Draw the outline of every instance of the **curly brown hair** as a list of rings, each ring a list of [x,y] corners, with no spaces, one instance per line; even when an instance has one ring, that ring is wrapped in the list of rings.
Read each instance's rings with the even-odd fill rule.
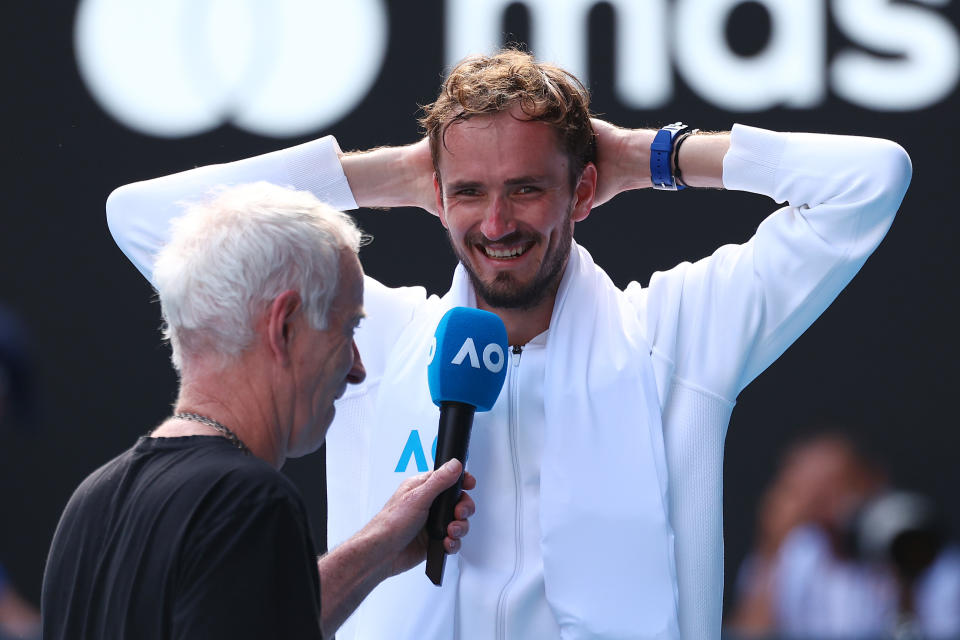
[[[557,66],[536,61],[531,54],[517,49],[507,48],[491,56],[474,55],[464,59],[454,67],[443,84],[438,98],[431,104],[423,107],[424,115],[420,121],[429,140],[434,167],[439,177],[439,149],[445,142],[446,131],[452,124],[478,115],[493,114],[508,110],[517,104],[530,120],[548,123],[557,133],[561,147],[570,157],[570,183],[573,190],[587,162],[595,162],[595,134],[590,121],[589,93],[582,83],[573,75]]]

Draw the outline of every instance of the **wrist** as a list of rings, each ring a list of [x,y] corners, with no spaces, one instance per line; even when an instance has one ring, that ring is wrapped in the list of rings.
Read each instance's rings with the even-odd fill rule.
[[[373,519],[350,539],[354,544],[358,557],[363,558],[362,566],[368,580],[372,580],[374,585],[398,573],[394,570],[394,559],[400,551],[391,544],[392,539],[387,530],[380,526],[377,516]]]
[[[620,167],[616,174],[623,177],[623,181],[618,190],[622,191],[652,187],[650,171],[650,147],[656,134],[656,130],[648,129],[636,129],[632,130],[623,130],[622,152],[620,158]]]
[[[418,142],[398,148],[400,169],[406,192],[407,206],[416,206],[432,211],[435,207],[435,200],[433,186],[434,166],[428,140],[424,138]]]
[[[650,148],[650,160],[649,164],[652,184],[653,188],[658,190],[677,191],[686,188],[680,177],[680,170],[677,156],[681,143],[698,130],[692,129],[687,125],[678,121],[660,128],[656,133]]]

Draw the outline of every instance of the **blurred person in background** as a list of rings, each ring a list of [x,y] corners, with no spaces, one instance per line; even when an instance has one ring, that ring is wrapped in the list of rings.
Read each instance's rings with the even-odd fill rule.
[[[32,427],[37,421],[37,405],[35,396],[33,366],[29,351],[30,340],[25,326],[20,317],[0,303],[0,427],[10,427],[14,425],[24,428]]]
[[[836,433],[822,433],[797,443],[789,449],[773,482],[763,495],[759,507],[755,547],[742,564],[737,581],[734,605],[726,627],[741,636],[774,636],[814,638],[910,637],[952,638],[960,634],[960,556],[954,548],[945,545],[945,530],[932,504],[921,496],[888,491],[886,473],[862,453],[849,438]]]
[[[7,640],[8,638],[27,639],[31,640],[40,638],[40,618],[39,611],[19,594],[11,583],[2,565],[0,565],[0,640]]]
[[[20,318],[10,310],[0,304],[0,439],[5,430],[15,425],[22,428],[28,428],[34,425],[36,413],[32,367],[28,347],[29,342],[26,330]],[[0,640],[11,638],[40,638],[40,621],[39,611],[17,592],[2,564],[0,564]]]

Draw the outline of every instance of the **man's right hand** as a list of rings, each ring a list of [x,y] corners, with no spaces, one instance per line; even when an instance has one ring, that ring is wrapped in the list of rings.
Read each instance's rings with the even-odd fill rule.
[[[434,471],[417,475],[404,481],[379,513],[358,533],[319,559],[318,566],[321,581],[322,625],[325,635],[332,635],[369,592],[384,579],[414,567],[425,559],[427,546],[426,521],[433,500],[457,481],[462,469],[461,463],[455,458]],[[473,500],[464,492],[455,508],[455,520],[448,525],[444,546],[449,554],[460,550],[460,540],[469,530],[468,518],[476,511]],[[463,489],[473,489],[477,481],[470,473],[464,473]]]
[[[433,178],[434,170],[428,140],[424,138],[413,144],[400,147],[382,147],[362,152],[348,152],[340,156],[341,164],[357,204],[362,207],[385,208],[404,206],[419,207],[437,216]]]
[[[622,128],[605,121],[594,118],[591,122],[597,137],[596,151],[597,185],[594,201],[594,207],[604,204],[618,194],[628,190],[651,187],[649,168],[649,146],[655,133],[648,130],[633,130]]]
[[[360,534],[367,533],[383,541],[385,557],[392,558],[387,575],[395,575],[414,567],[425,559],[428,541],[425,525],[431,504],[445,490],[455,484],[463,467],[458,460],[452,459],[435,471],[419,474],[404,481],[382,509],[364,529]],[[475,512],[475,505],[471,497],[464,491],[454,510],[455,518],[447,527],[447,536],[442,543],[447,553],[456,553],[460,549],[461,539],[469,530],[468,518]],[[463,483],[464,490],[474,489],[477,480],[470,474],[465,472]]]

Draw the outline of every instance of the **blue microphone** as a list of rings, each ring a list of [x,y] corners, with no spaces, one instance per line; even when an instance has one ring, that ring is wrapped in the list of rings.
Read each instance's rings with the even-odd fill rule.
[[[456,307],[449,310],[440,321],[434,335],[428,368],[428,380],[432,401],[441,408],[434,470],[456,457],[465,465],[473,419],[475,411],[489,411],[496,402],[505,380],[508,343],[506,329],[498,316],[490,312],[464,307]],[[456,484],[439,495],[432,503],[426,526],[429,537],[426,573],[434,584],[441,585],[446,555],[442,544],[448,524],[454,519],[454,509],[460,497],[463,477],[462,473]]]

